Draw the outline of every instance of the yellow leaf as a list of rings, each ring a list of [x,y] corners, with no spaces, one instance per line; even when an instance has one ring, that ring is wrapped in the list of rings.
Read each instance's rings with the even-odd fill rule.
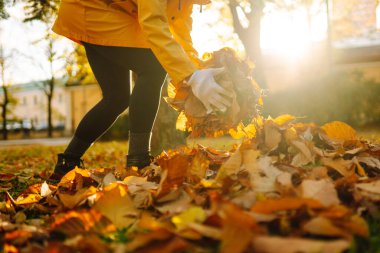
[[[236,131],[235,129],[231,129],[229,130],[229,134],[230,134],[232,138],[236,139],[240,139],[245,137],[246,135],[244,131],[243,130],[244,125],[241,123],[236,127]]]
[[[176,129],[182,131],[186,131],[186,125],[187,119],[184,112],[181,112],[178,117],[176,123]]]
[[[204,179],[202,179],[200,183],[203,186],[201,187],[208,188],[217,188],[221,187],[221,184],[217,181],[213,179],[208,180]]]
[[[246,126],[245,126],[241,123],[235,128],[237,129],[231,129],[230,128],[229,133],[234,139],[249,138],[254,138],[256,135],[257,130],[254,124],[249,124]]]
[[[95,209],[111,220],[116,227],[119,228],[127,227],[133,223],[134,223],[139,212],[134,206],[132,201],[128,195],[127,186],[120,184],[116,183],[116,182],[105,188],[103,194],[95,203],[93,207]]]
[[[15,202],[16,205],[20,205],[31,204],[39,202],[42,198],[39,194],[35,194],[31,193],[33,194],[23,195],[18,197]]]
[[[358,138],[356,132],[352,127],[347,124],[343,122],[337,121],[333,121],[322,126],[321,129],[323,129],[328,137],[336,141],[344,141],[357,140]]]
[[[170,82],[168,85],[167,91],[169,99],[170,98],[174,98],[176,94],[176,89],[174,85]]]
[[[192,207],[178,215],[171,218],[171,221],[174,223],[178,230],[181,230],[187,227],[189,223],[195,223],[193,222],[203,223],[206,218],[206,214],[204,210],[200,207],[196,206]]]
[[[197,152],[197,153],[193,158],[191,162],[191,164],[188,171],[188,174],[199,177],[200,179],[204,178],[206,174],[206,170],[208,169],[210,162],[207,157],[207,154],[204,152]]]
[[[292,115],[286,114],[279,116],[272,120],[274,121],[274,122],[280,126],[284,125],[285,124],[289,123],[294,120],[296,119],[296,117]]]

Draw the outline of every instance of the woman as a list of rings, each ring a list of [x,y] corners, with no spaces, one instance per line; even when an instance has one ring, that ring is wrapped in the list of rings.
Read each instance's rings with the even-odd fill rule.
[[[199,62],[197,52],[193,47],[190,34],[192,27],[191,13],[194,4],[205,5],[211,0],[62,0],[58,16],[53,27],[53,31],[80,43],[85,47],[88,60],[102,91],[103,98],[82,119],[72,139],[64,153],[58,155],[58,161],[51,179],[60,179],[63,175],[76,166],[82,166],[81,157],[94,141],[102,135],[125,109],[129,107],[130,130],[129,147],[127,158],[127,167],[135,166],[142,168],[150,164],[151,160],[150,151],[151,132],[159,104],[162,86],[167,72],[174,85],[181,83],[191,86],[193,92],[202,102],[208,111],[219,110],[225,110],[230,104],[228,97],[229,93],[215,82],[213,77],[223,69],[199,69]],[[129,69],[138,75],[135,86],[130,96]]]

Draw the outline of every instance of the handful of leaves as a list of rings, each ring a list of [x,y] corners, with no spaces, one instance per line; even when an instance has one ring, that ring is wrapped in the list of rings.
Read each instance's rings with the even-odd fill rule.
[[[212,137],[217,137],[228,133],[231,129],[235,130],[239,127],[246,121],[251,122],[251,120],[259,116],[258,105],[262,106],[261,90],[251,76],[252,66],[249,62],[240,60],[231,48],[223,48],[223,49],[210,53],[204,55],[203,68],[217,68],[224,67],[225,71],[222,74],[215,76],[216,82],[232,94],[232,105],[224,112],[215,111],[209,114],[202,103],[192,92],[191,87],[181,84],[175,86],[171,84],[169,85],[167,101],[172,107],[181,112],[177,120],[177,129],[184,131],[191,131],[191,137],[197,137],[201,136]]]

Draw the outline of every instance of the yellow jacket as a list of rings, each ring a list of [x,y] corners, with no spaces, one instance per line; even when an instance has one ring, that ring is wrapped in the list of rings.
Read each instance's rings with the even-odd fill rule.
[[[154,53],[175,84],[183,80],[197,70],[199,62],[197,52],[193,47],[190,34],[192,27],[192,20],[191,16],[193,4],[207,4],[211,0],[62,0],[57,18],[53,27],[53,31],[76,41],[82,41],[99,45],[144,48],[151,48]]]

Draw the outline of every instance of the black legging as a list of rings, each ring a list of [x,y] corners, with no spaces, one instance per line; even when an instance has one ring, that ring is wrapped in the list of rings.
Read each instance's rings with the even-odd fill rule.
[[[130,131],[134,133],[150,133],[158,110],[162,85],[165,79],[166,73],[150,49],[102,46],[87,43],[83,43],[86,51],[88,60],[101,89],[103,97],[83,118],[76,129],[75,136],[85,142],[92,143],[106,131],[114,122],[121,113],[129,106]],[[130,83],[129,70],[132,70],[137,76],[136,84],[130,96]]]

